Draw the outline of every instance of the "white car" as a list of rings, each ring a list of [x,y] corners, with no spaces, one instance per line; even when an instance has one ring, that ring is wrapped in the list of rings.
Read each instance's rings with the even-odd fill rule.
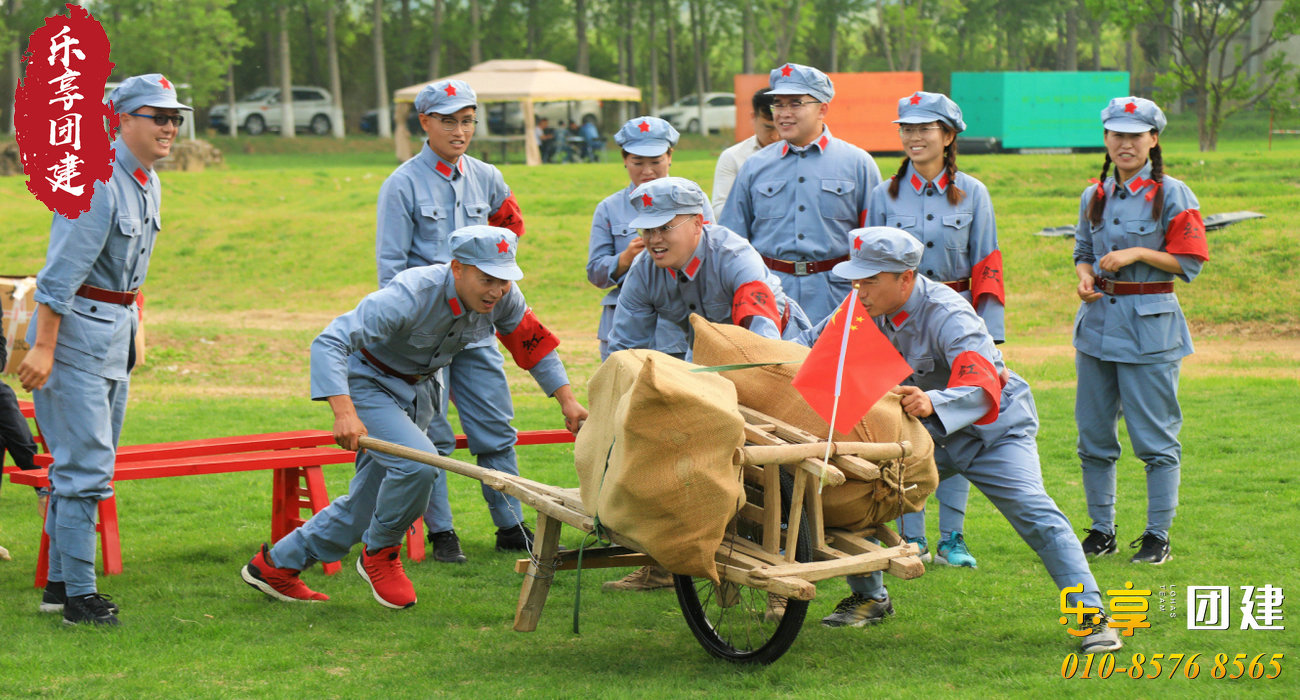
[[[734,129],[736,114],[734,93],[716,93],[704,93],[704,115],[705,127],[710,131],[729,130]],[[681,132],[700,133],[698,94],[690,94],[661,111],[658,116],[668,121]]]
[[[336,108],[329,92],[319,87],[294,86],[292,90],[295,131],[308,131],[317,135],[327,135],[331,133],[332,124],[343,119],[341,111]],[[267,86],[258,88],[235,104],[235,123],[250,135],[259,135],[267,131],[280,131],[281,125],[280,88]],[[219,131],[227,131],[229,122],[229,104],[222,103],[214,106],[209,110],[209,126]]]

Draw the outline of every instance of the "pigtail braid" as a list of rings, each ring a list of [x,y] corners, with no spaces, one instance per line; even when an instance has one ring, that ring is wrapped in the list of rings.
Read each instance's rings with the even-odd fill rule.
[[[948,182],[946,196],[950,205],[958,205],[964,198],[966,193],[956,185],[957,163],[957,155],[958,147],[956,137],[951,144],[945,147],[944,154],[944,164]],[[950,129],[947,124],[940,122],[941,126],[947,134]]]
[[[891,199],[897,199],[901,182],[904,175],[910,162],[910,158],[904,157],[896,174],[892,176],[888,189],[888,193]]]
[[[1149,150],[1149,159],[1152,165],[1151,178],[1154,182],[1154,187],[1152,203],[1152,215],[1154,221],[1160,222],[1162,214],[1164,201],[1163,179],[1164,178],[1162,152],[1158,143]]]
[[[1101,171],[1099,183],[1095,189],[1094,195],[1088,209],[1087,216],[1090,222],[1094,226],[1101,225],[1105,204],[1105,194],[1104,185],[1112,162],[1108,152],[1105,157],[1104,163]]]

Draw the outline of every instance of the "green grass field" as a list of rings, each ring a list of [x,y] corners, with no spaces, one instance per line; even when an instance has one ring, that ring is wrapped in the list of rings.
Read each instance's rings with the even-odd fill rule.
[[[414,610],[395,612],[377,606],[348,558],[340,575],[306,572],[308,584],[333,596],[329,604],[292,606],[269,601],[239,581],[238,570],[269,535],[269,478],[264,472],[128,482],[118,488],[125,573],[99,582],[123,608],[121,629],[63,629],[56,617],[36,614],[39,593],[31,584],[40,524],[31,490],[8,484],[0,498],[0,541],[15,557],[0,565],[0,696],[105,697],[633,697],[907,697],[1098,696],[1109,691],[1128,697],[1295,697],[1300,690],[1296,631],[1239,631],[1241,586],[1273,585],[1300,592],[1297,558],[1300,394],[1300,143],[1226,137],[1218,153],[1200,154],[1186,137],[1165,141],[1167,172],[1190,183],[1205,214],[1252,209],[1269,217],[1210,233],[1211,261],[1194,284],[1178,288],[1198,346],[1182,371],[1184,467],[1181,506],[1173,532],[1174,560],[1158,568],[1129,566],[1125,552],[1094,564],[1102,589],[1151,588],[1151,628],[1138,630],[1115,661],[1126,668],[1135,654],[1201,654],[1199,677],[1152,678],[1062,679],[1062,661],[1077,648],[1058,623],[1058,595],[1038,560],[983,496],[972,495],[966,530],[980,570],[931,569],[920,579],[891,585],[898,615],[868,630],[829,630],[816,623],[848,590],[841,580],[824,581],[794,648],[770,668],[742,668],[713,660],[694,642],[671,593],[604,595],[598,585],[625,572],[593,570],[583,574],[582,634],[571,633],[575,576],[561,572],[537,633],[519,634],[510,629],[521,578],[512,571],[513,557],[492,551],[492,527],[474,481],[452,476],[457,526],[470,561],[467,565],[412,564],[407,568],[421,598]],[[328,408],[307,399],[308,343],[332,319],[374,287],[374,205],[377,189],[395,164],[386,145],[371,139],[266,139],[219,141],[229,165],[202,173],[165,173],[165,223],[148,282],[148,363],[135,372],[123,444],[330,426]],[[1069,333],[1077,301],[1068,240],[1033,236],[1041,227],[1073,224],[1081,191],[1100,168],[1100,155],[963,156],[961,165],[991,188],[1009,283],[1007,361],[1033,385],[1042,422],[1039,444],[1046,487],[1079,529],[1088,524],[1074,449],[1074,375]],[[601,293],[586,282],[584,268],[591,212],[598,201],[627,182],[619,163],[502,168],[526,215],[522,287],[538,313],[564,340],[561,350],[580,396],[599,359],[594,335]],[[0,179],[0,274],[34,273],[42,266],[50,217],[17,177]],[[1232,630],[1188,630],[1185,586],[1230,586]],[[1126,444],[1120,471],[1119,535],[1124,543],[1140,534],[1145,514],[1143,471]],[[510,367],[520,429],[560,427],[560,414],[524,373]],[[520,448],[524,474],[547,483],[576,486],[569,447]],[[1215,654],[1284,654],[1277,680],[1215,678]],[[724,137],[685,141],[672,172],[708,185]],[[345,492],[350,468],[326,468],[331,495]],[[1161,586],[1177,587],[1177,616],[1158,610]]]

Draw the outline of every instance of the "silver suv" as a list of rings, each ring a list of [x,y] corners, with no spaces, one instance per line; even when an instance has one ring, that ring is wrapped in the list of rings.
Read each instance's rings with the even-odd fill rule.
[[[295,86],[292,88],[295,131],[308,131],[317,135],[328,135],[335,120],[341,121],[343,117],[341,111],[334,107],[330,92],[318,87]],[[281,125],[280,88],[267,86],[258,88],[235,103],[234,122],[250,135],[258,135],[268,131],[280,131]],[[229,123],[229,104],[218,104],[209,109],[209,125],[216,130],[227,130]]]

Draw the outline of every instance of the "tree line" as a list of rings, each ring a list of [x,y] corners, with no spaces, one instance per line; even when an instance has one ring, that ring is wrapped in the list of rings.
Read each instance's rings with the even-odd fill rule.
[[[833,71],[922,71],[926,90],[947,91],[953,71],[1126,70],[1135,92],[1169,104],[1183,99],[1198,113],[1202,148],[1213,149],[1219,125],[1236,109],[1295,101],[1297,71],[1276,53],[1277,44],[1300,31],[1300,0],[97,0],[83,3],[107,29],[117,77],[157,70],[191,86],[190,95],[200,112],[263,85],[315,85],[335,92],[353,127],[364,110],[387,107],[393,89],[460,71],[492,58],[542,58],[582,73],[642,88],[641,113],[650,113],[692,92],[730,91],[734,73],[762,73],[789,60]],[[58,0],[0,0],[6,85],[5,124],[12,124],[11,101],[27,36],[48,16],[64,11]],[[1260,16],[1276,9],[1269,26],[1259,31]]]

